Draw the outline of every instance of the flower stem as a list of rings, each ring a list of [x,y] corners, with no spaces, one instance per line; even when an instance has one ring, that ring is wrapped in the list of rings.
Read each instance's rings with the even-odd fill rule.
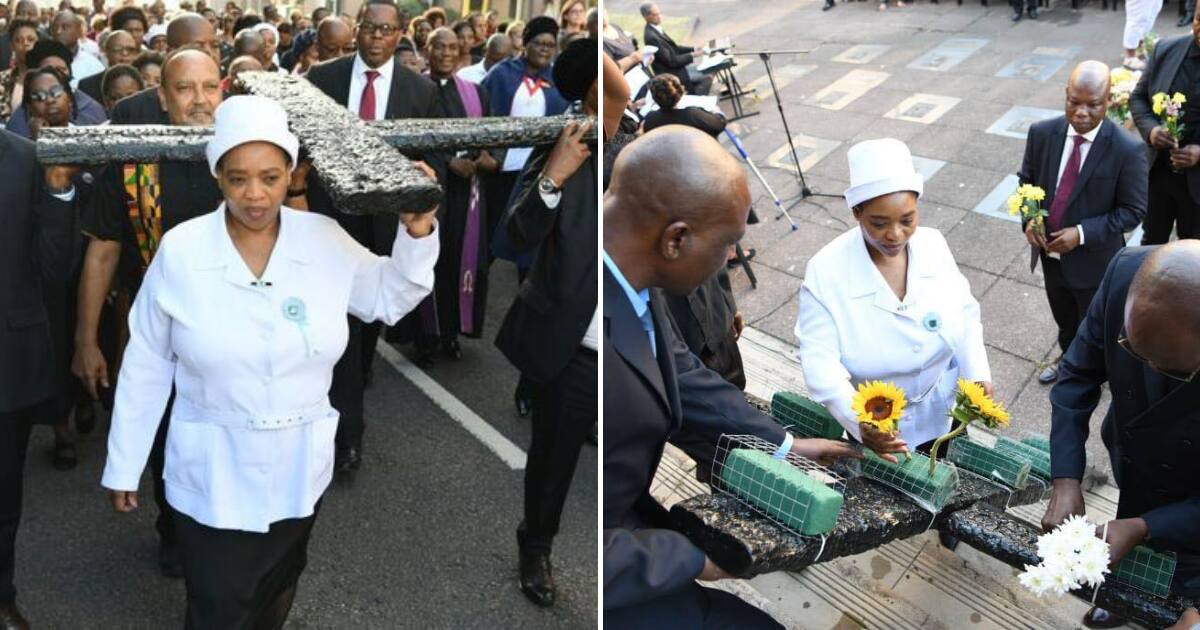
[[[933,444],[930,450],[930,467],[929,476],[933,476],[936,468],[937,462],[938,451],[941,444],[960,435],[965,431],[968,424],[967,422],[961,422],[959,426],[950,432],[936,439]]]

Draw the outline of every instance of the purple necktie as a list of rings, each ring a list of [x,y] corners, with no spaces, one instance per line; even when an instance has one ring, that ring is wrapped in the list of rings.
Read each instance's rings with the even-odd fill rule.
[[[1079,174],[1081,162],[1081,144],[1087,139],[1080,135],[1073,136],[1074,145],[1054,195],[1048,218],[1048,231],[1047,236],[1062,229],[1062,223]]]

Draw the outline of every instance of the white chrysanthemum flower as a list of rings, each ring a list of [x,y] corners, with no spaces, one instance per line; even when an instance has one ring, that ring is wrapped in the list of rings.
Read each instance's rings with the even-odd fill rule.
[[[1073,571],[1064,571],[1051,571],[1049,577],[1050,587],[1052,591],[1060,595],[1065,594],[1080,587],[1079,583],[1075,579]]]
[[[1019,580],[1021,584],[1038,596],[1043,596],[1048,588],[1049,584],[1047,578],[1047,574],[1043,566],[1039,565],[1035,566],[1027,564],[1025,572],[1019,575]]]

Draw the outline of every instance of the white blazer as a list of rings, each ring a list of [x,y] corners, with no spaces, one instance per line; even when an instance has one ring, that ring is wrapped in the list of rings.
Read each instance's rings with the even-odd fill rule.
[[[414,240],[401,225],[390,258],[377,256],[359,244],[329,217],[282,207],[279,235],[261,280],[254,277],[238,253],[226,228],[224,203],[215,212],[182,223],[164,235],[129,315],[130,338],[120,371],[102,485],[113,490],[135,491],[174,384],[176,394],[166,446],[164,478],[168,503],[208,527],[266,532],[273,521],[309,516],[332,477],[334,438],[339,416],[327,400],[334,366],[342,355],[348,339],[347,312],[365,321],[396,322],[431,292],[439,248],[438,233]]]
[[[830,411],[852,437],[862,439],[851,404],[857,384],[869,380],[891,381],[904,390],[908,405],[899,426],[902,438],[913,448],[945,433],[951,424],[947,414],[953,404],[957,377],[973,381],[992,380],[983,340],[979,308],[940,231],[919,226],[908,244],[909,262],[906,297],[901,303],[871,260],[860,227],[856,226],[822,248],[808,263],[799,298],[799,313],[795,329],[804,377],[811,396]]]

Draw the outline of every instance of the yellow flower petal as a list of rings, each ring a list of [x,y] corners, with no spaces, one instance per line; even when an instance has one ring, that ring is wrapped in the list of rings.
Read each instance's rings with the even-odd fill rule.
[[[892,383],[886,383],[878,381],[868,381],[859,385],[852,401],[852,409],[860,423],[872,425],[887,433],[893,433],[906,405],[906,400],[903,391]]]

